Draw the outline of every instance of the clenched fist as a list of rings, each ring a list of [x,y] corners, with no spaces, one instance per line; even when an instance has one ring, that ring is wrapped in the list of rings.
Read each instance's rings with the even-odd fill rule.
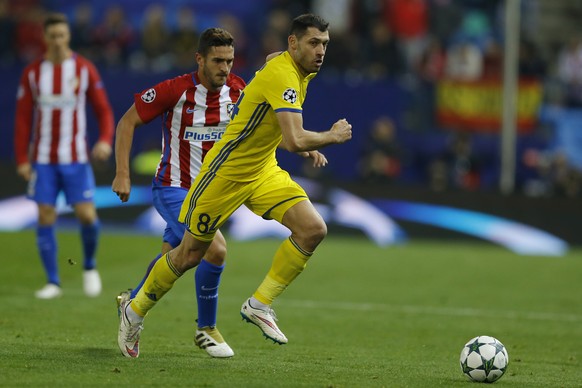
[[[341,119],[334,123],[330,131],[335,134],[336,139],[336,143],[340,144],[346,142],[352,138],[352,125],[348,123],[346,119]]]

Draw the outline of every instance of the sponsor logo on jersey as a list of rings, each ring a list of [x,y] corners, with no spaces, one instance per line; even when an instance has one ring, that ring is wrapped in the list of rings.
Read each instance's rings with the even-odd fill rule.
[[[155,89],[151,88],[149,89],[141,95],[141,99],[146,103],[150,103],[154,101],[156,97],[156,93]]]
[[[70,96],[66,95],[56,95],[53,94],[49,95],[40,95],[38,99],[38,103],[42,108],[63,109],[61,108],[73,107],[77,104],[77,100],[75,95]]]
[[[284,91],[282,96],[284,100],[285,101],[290,103],[293,104],[296,102],[297,98],[297,94],[296,90],[292,88],[289,88]]]
[[[223,134],[225,130],[225,126],[215,126],[211,127],[209,126],[207,127],[186,127],[184,133],[184,140],[193,142],[206,141],[217,141],[221,139]]]

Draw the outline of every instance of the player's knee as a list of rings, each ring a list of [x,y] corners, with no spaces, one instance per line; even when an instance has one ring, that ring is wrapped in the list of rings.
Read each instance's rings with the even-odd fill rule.
[[[226,244],[224,244],[215,240],[208,250],[204,258],[205,260],[214,265],[218,266],[222,266],[224,263],[226,258],[227,250]]]
[[[83,203],[83,204],[75,206],[75,214],[79,221],[83,225],[90,225],[94,224],[97,220],[97,213],[95,208],[92,204],[88,203]]]
[[[78,218],[81,225],[86,226],[95,224],[97,221],[97,217],[88,215],[83,215],[85,216],[79,216]]]
[[[56,222],[57,215],[56,210],[54,207],[45,205],[40,205],[38,208],[38,223],[43,226],[52,225]]]
[[[320,242],[326,237],[327,233],[327,226],[323,220],[319,220],[319,222],[314,223],[312,227],[311,234],[312,238],[317,241],[318,244]]]
[[[299,239],[305,242],[305,249],[313,251],[318,244],[324,239],[327,234],[327,227],[325,223],[321,218],[315,218],[310,223],[305,223],[303,228],[300,228],[298,235]]]

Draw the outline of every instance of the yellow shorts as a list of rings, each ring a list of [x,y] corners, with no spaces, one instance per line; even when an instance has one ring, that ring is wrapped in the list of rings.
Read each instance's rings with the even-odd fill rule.
[[[179,221],[185,224],[190,233],[196,238],[202,241],[211,241],[214,237],[215,233],[240,206],[244,204],[254,213],[266,219],[273,219],[281,222],[286,211],[298,202],[309,199],[303,188],[293,181],[287,172],[276,166],[264,172],[258,179],[248,182],[240,182],[224,179],[210,172],[199,174],[184,200],[179,217]]]

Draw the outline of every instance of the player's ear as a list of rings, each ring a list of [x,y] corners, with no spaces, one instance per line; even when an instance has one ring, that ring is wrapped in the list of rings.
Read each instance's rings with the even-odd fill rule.
[[[296,35],[289,35],[288,40],[288,44],[290,49],[295,50],[297,49],[297,39]]]
[[[204,58],[203,57],[200,53],[196,52],[195,54],[195,58],[196,62],[198,65],[199,66],[201,66],[202,62]]]

